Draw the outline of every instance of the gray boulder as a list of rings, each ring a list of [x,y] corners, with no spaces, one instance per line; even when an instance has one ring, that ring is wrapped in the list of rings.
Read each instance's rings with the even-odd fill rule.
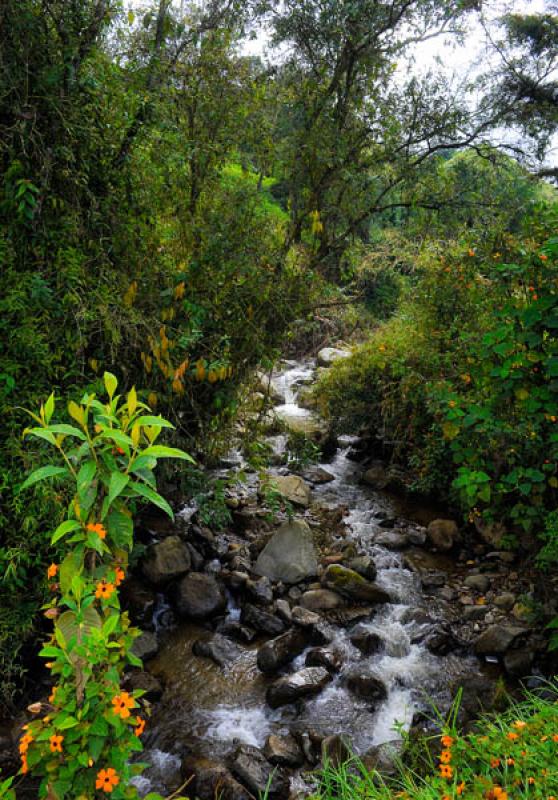
[[[304,479],[296,475],[287,475],[285,476],[273,476],[270,482],[272,487],[276,489],[282,497],[294,505],[300,506],[306,508],[310,505],[311,497],[311,491],[309,486]]]
[[[270,735],[267,739],[263,751],[265,756],[270,763],[274,765],[294,768],[302,765],[304,761],[304,756],[299,746],[294,738],[289,735],[280,736],[274,735]]]
[[[300,604],[305,608],[311,611],[317,611],[330,610],[345,605],[345,601],[339,594],[328,589],[316,589],[308,591],[303,594],[300,600]]]
[[[318,571],[318,563],[311,530],[305,521],[295,519],[282,525],[272,537],[260,554],[255,565],[254,570],[258,575],[262,575],[274,581],[281,581],[288,584],[298,583],[308,577],[316,575]]]
[[[343,595],[359,602],[377,604],[390,602],[390,596],[386,591],[375,584],[370,582],[353,570],[338,564],[333,564],[327,568],[322,578],[322,583],[328,588],[338,592]]]
[[[291,661],[304,650],[308,643],[308,634],[302,629],[296,628],[288,631],[280,636],[268,641],[259,648],[257,656],[257,664],[259,669],[263,672],[268,673],[275,672],[283,666],[287,664]]]
[[[169,536],[161,541],[151,546],[143,563],[143,573],[150,582],[156,585],[164,584],[187,573],[191,567],[191,560],[190,553],[185,543],[177,536]]]
[[[475,653],[480,656],[502,656],[522,639],[527,636],[528,632],[525,628],[517,626],[507,625],[493,625],[484,631],[476,640],[474,644]]]
[[[331,347],[327,347],[320,350],[317,355],[317,363],[319,367],[329,368],[335,361],[349,357],[351,355],[350,351],[343,349]]]
[[[226,607],[226,598],[224,590],[220,582],[213,575],[192,572],[185,576],[177,586],[176,600],[177,610],[181,616],[196,619],[205,619],[224,611]]]
[[[446,552],[452,549],[458,538],[459,530],[455,521],[446,519],[437,519],[430,522],[427,528],[427,538],[431,546],[442,552]]]
[[[319,693],[333,678],[325,668],[319,667],[306,667],[292,674],[279,679],[268,689],[266,697],[269,705],[274,709],[294,702],[304,697],[311,696]]]
[[[229,760],[229,766],[232,772],[242,784],[246,786],[255,797],[260,797],[264,795],[270,800],[284,800],[289,794],[289,783],[288,776],[282,768],[270,764],[261,750],[255,747],[247,745],[240,745]]]

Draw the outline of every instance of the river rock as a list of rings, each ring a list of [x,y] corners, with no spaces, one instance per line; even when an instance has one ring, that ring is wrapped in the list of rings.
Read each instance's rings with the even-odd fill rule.
[[[271,538],[260,554],[255,565],[254,570],[258,575],[262,575],[274,581],[281,581],[287,584],[295,584],[318,573],[318,563],[311,530],[305,520],[295,519],[282,525]]]
[[[424,639],[424,643],[429,652],[438,655],[446,655],[460,648],[462,643],[453,633],[449,625],[442,623],[433,631],[429,633]]]
[[[185,777],[194,776],[194,781],[189,788],[198,800],[215,800],[216,796],[223,800],[253,800],[253,795],[240,785],[224,765],[202,757],[190,757],[184,762],[183,769]]]
[[[267,760],[274,765],[293,768],[301,766],[304,762],[304,757],[302,752],[294,737],[287,735],[278,736],[276,735],[270,735],[266,740],[263,752]]]
[[[185,576],[178,584],[176,598],[177,610],[181,616],[197,619],[205,619],[220,613],[226,609],[226,597],[222,586],[215,576],[204,573],[198,573],[192,572]]]
[[[392,551],[401,551],[407,548],[410,543],[408,535],[406,533],[399,531],[384,531],[377,534],[374,539],[375,544]]]
[[[345,605],[345,601],[339,594],[328,589],[315,589],[305,592],[302,596],[300,602],[303,607],[311,611],[331,610],[339,607]]]
[[[429,523],[427,530],[427,538],[431,546],[442,552],[446,552],[452,549],[457,540],[459,534],[459,530],[455,521],[447,519],[436,519]]]
[[[387,698],[387,688],[380,678],[372,673],[356,669],[349,673],[346,678],[347,686],[351,692],[359,697],[371,702],[375,705],[383,701]]]
[[[156,634],[152,632],[144,631],[140,635],[133,643],[131,649],[132,653],[143,661],[149,660],[155,656],[159,649],[159,645]]]
[[[341,608],[330,611],[325,615],[328,622],[341,627],[347,627],[362,620],[369,620],[374,612],[373,608],[369,606],[356,606],[348,608]]]
[[[126,580],[122,587],[121,598],[123,606],[129,611],[130,617],[134,623],[142,627],[146,627],[151,626],[156,603],[156,596],[152,589],[145,586],[138,580],[132,577]]]
[[[534,653],[526,648],[522,648],[517,650],[510,650],[505,653],[503,660],[505,669],[509,675],[518,678],[523,678],[531,674],[534,658]]]
[[[246,603],[243,608],[241,614],[241,619],[243,623],[256,630],[273,636],[277,636],[285,631],[285,624],[282,619],[269,612],[259,608],[251,604]]]
[[[275,672],[283,666],[291,661],[304,650],[308,643],[309,636],[305,631],[299,628],[293,628],[285,633],[267,642],[260,647],[257,654],[257,663],[258,667],[262,672],[267,673]]]
[[[473,574],[466,577],[464,581],[464,585],[468,588],[472,589],[479,592],[483,594],[489,589],[491,582],[489,578],[485,575],[477,574]]]
[[[199,639],[193,643],[192,651],[195,655],[211,659],[218,665],[222,667],[238,658],[240,654],[240,650],[237,645],[221,634],[215,633],[210,639]]]
[[[348,568],[353,570],[363,577],[370,581],[375,581],[377,574],[377,569],[374,560],[369,555],[362,555],[351,558],[346,564]]]
[[[400,740],[392,740],[373,747],[363,756],[362,761],[366,768],[370,771],[376,771],[385,776],[395,776],[398,772],[398,762],[401,756],[403,749],[403,742]]]
[[[331,482],[335,480],[335,476],[320,466],[312,466],[303,471],[303,478],[312,483],[319,485]]]
[[[309,486],[304,479],[296,475],[288,475],[284,476],[273,476],[270,482],[271,486],[276,489],[281,496],[294,505],[306,508],[310,505],[311,497],[311,491]]]
[[[156,585],[161,585],[186,574],[191,569],[191,560],[189,551],[185,543],[177,536],[169,536],[148,548],[147,555],[143,563],[143,573],[150,582]]]
[[[329,566],[324,573],[322,580],[323,584],[328,588],[332,589],[352,599],[360,602],[377,604],[390,602],[390,596],[386,591],[375,584],[370,582],[353,570],[337,564]]]
[[[278,614],[286,623],[290,624],[292,621],[292,614],[291,607],[288,601],[283,598],[281,598],[276,601],[276,609]]]
[[[507,611],[511,610],[514,606],[516,602],[516,595],[510,592],[504,592],[494,598],[494,605],[497,607]]]
[[[504,625],[493,625],[484,631],[476,640],[474,644],[475,653],[480,656],[502,656],[523,637],[529,633],[526,629],[518,626]]]
[[[340,671],[343,665],[343,658],[340,652],[332,648],[320,647],[316,647],[309,650],[306,656],[305,662],[305,666],[312,667],[323,667],[332,673],[336,673]]]
[[[320,350],[317,355],[317,363],[319,367],[330,368],[335,361],[349,357],[351,355],[350,351],[343,349],[331,347],[327,347]]]
[[[279,679],[268,689],[266,696],[267,701],[271,708],[277,708],[292,703],[301,698],[318,694],[332,679],[332,675],[323,667],[306,667],[292,674]]]
[[[321,751],[322,763],[332,767],[337,768],[348,761],[352,755],[352,746],[349,738],[341,734],[329,735],[321,741]]]
[[[124,681],[125,688],[129,691],[142,691],[144,698],[150,701],[155,701],[161,699],[163,692],[163,687],[158,679],[150,673],[146,671],[135,671],[126,674]]]
[[[382,462],[377,462],[368,468],[362,475],[361,481],[367,485],[380,490],[386,488],[390,481],[389,474],[385,466]]]
[[[245,589],[246,591],[256,603],[263,605],[270,605],[273,601],[273,590],[270,579],[264,576],[257,580],[248,579],[245,583]]]
[[[373,632],[364,624],[358,624],[349,632],[349,637],[352,644],[365,655],[371,655],[382,649],[383,644],[383,640],[377,633]]]
[[[256,372],[256,391],[263,395],[268,397],[276,404],[285,404],[285,394],[270,375],[262,372]]]
[[[228,762],[232,772],[250,791],[256,797],[266,796],[269,800],[285,800],[289,794],[289,782],[287,774],[281,767],[272,766],[266,758],[262,751],[255,747],[244,744],[239,746]]]
[[[218,627],[220,632],[227,637],[231,637],[237,641],[247,643],[251,643],[257,636],[256,631],[248,626],[242,624],[236,620],[226,621]]]
[[[292,610],[291,615],[293,623],[305,628],[311,628],[321,623],[323,619],[320,614],[300,606],[295,606]]]

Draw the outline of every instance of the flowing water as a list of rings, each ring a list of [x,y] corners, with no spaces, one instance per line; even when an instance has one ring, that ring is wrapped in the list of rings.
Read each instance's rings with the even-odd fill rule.
[[[265,704],[265,690],[273,679],[261,674],[256,665],[256,646],[241,646],[239,657],[225,669],[191,654],[192,641],[211,635],[209,630],[193,624],[182,624],[168,635],[159,654],[150,666],[152,672],[164,678],[166,693],[155,714],[147,746],[157,753],[172,753],[185,749],[216,758],[224,757],[239,742],[262,747],[268,735],[309,730],[325,735],[343,733],[349,737],[357,754],[365,754],[372,746],[399,739],[399,727],[408,728],[416,711],[427,707],[431,698],[441,705],[450,703],[449,685],[456,678],[479,671],[477,661],[455,655],[435,656],[421,643],[426,628],[438,613],[431,600],[423,598],[417,574],[406,567],[402,555],[376,543],[380,535],[386,536],[386,518],[393,518],[395,526],[417,525],[401,519],[391,499],[359,483],[361,468],[348,457],[352,440],[346,438],[333,461],[322,466],[334,477],[329,483],[313,488],[313,503],[332,509],[347,507],[345,537],[339,536],[339,547],[352,540],[359,554],[369,554],[378,568],[377,583],[389,592],[393,600],[363,622],[368,629],[382,638],[382,651],[366,657],[352,644],[346,628],[330,625],[331,647],[342,654],[344,668],[320,694],[299,707],[288,706],[273,711]],[[291,365],[274,379],[286,401],[275,410],[286,422],[300,417],[314,424],[313,414],[297,405],[298,390],[312,380],[314,364]],[[352,694],[345,685],[347,672],[355,668],[371,672],[381,678],[388,690],[387,699],[375,710],[365,701]],[[240,609],[231,597],[228,612],[230,619],[238,619]],[[286,673],[304,665],[305,653],[282,671]],[[141,789],[146,791],[153,782],[144,782]],[[283,445],[274,438],[275,447]]]

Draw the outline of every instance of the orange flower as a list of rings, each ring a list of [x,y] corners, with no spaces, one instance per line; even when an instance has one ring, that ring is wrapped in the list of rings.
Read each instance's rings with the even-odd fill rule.
[[[507,735],[508,740],[513,741],[517,740],[519,738],[517,733],[513,732],[509,732]]]
[[[116,696],[111,700],[114,707],[113,710],[115,714],[120,716],[124,719],[130,717],[130,710],[134,707],[135,703],[134,699],[130,696],[128,692],[121,692],[121,694]]]
[[[52,735],[49,739],[51,752],[57,752],[62,753],[62,743],[65,738],[61,735]]]
[[[513,723],[513,727],[519,730],[524,729],[527,725],[527,723],[521,720],[518,720]]]
[[[460,796],[464,791],[466,786],[464,781],[461,782],[461,783],[457,785],[456,790],[457,795]]]
[[[115,584],[117,587],[124,581],[125,575],[124,570],[120,567],[119,566],[115,568]]]
[[[530,785],[534,785],[535,783],[535,778],[531,776],[528,779],[528,784]]]
[[[56,576],[58,572],[58,565],[57,565],[53,563],[48,567],[47,572],[47,578],[52,578]]]
[[[475,255],[475,250],[470,248],[468,251],[468,254],[470,257],[474,257]]]
[[[450,750],[443,750],[440,754],[440,761],[442,764],[446,764],[450,763],[452,758],[452,754]]]
[[[29,770],[27,760],[27,756],[24,754],[22,754],[21,759],[21,772],[23,775],[27,774],[28,770]]]
[[[146,725],[146,723],[145,719],[138,717],[137,720],[138,720],[136,728],[134,730],[135,736],[140,737],[143,733],[145,729]]]
[[[515,761],[513,758],[509,757],[506,762],[508,766],[513,766],[515,765]]]
[[[539,254],[539,256],[540,260],[545,261],[549,260],[548,259],[548,256],[545,254]]]
[[[552,739],[554,742],[558,742],[558,734],[554,734],[552,737]]]
[[[115,590],[114,584],[110,583],[105,580],[101,580],[97,585],[95,596],[98,599],[103,599],[105,600],[109,599]]]
[[[86,525],[87,530],[97,533],[100,539],[105,540],[107,533],[105,527],[100,523],[90,523]]]
[[[446,764],[442,764],[439,766],[440,774],[441,778],[451,779],[453,775],[453,770],[451,766]]]
[[[23,757],[27,753],[29,745],[33,740],[33,736],[30,734],[25,734],[22,738],[19,744],[19,752]]]
[[[496,768],[500,766],[501,762],[499,758],[492,758],[490,762],[491,769],[492,768]]]
[[[99,771],[95,785],[96,789],[103,791],[110,794],[120,781],[115,769],[111,768],[107,768]]]
[[[508,800],[508,795],[500,786],[495,786],[486,794],[487,800],[496,800],[497,797],[500,800]]]
[[[441,737],[441,742],[444,747],[448,748],[452,746],[454,742],[454,740],[451,736],[447,735],[445,735]]]
[[[56,698],[56,694],[58,690],[58,687],[54,686],[50,695],[47,700],[51,703],[54,703]]]

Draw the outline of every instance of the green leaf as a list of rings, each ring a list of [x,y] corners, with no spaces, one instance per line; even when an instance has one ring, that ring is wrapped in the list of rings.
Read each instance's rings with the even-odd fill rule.
[[[104,636],[108,637],[114,632],[118,625],[120,618],[119,614],[113,614],[104,622],[102,631]]]
[[[113,502],[122,492],[130,480],[130,476],[119,472],[112,472],[110,476],[108,499],[108,505],[110,506]]]
[[[117,378],[111,373],[107,371],[104,374],[104,384],[108,394],[111,400],[113,396],[118,384]]]
[[[71,716],[69,716],[60,722],[57,721],[56,728],[62,730],[66,730],[70,728],[74,727],[79,724],[78,720]]]
[[[60,567],[59,575],[62,594],[66,594],[70,589],[74,575],[83,573],[83,554],[82,549],[79,547],[69,553],[63,561]]]
[[[133,543],[133,523],[130,517],[120,512],[114,510],[109,513],[107,520],[107,524],[110,537],[116,546],[123,549],[130,549]]]
[[[44,407],[45,413],[45,420],[47,424],[49,423],[54,411],[55,405],[55,400],[54,393],[51,394],[46,402]]]
[[[40,650],[39,653],[40,656],[50,658],[56,658],[64,655],[61,649],[51,645],[47,645]]]
[[[158,493],[144,484],[136,482],[132,482],[131,486],[137,494],[147,499],[162,510],[172,519],[174,519],[174,514],[168,502]]]
[[[68,533],[76,530],[81,527],[80,523],[76,520],[67,520],[59,525],[55,531],[51,538],[51,544],[56,544],[62,537]]]
[[[19,491],[26,489],[38,482],[48,478],[57,476],[68,475],[68,471],[65,467],[45,466],[34,471],[24,482],[20,487]]]
[[[74,426],[66,424],[58,424],[49,426],[49,430],[56,434],[62,434],[68,436],[73,436],[78,438],[83,441],[86,441],[87,439],[84,433]]]
[[[107,736],[109,729],[107,724],[103,717],[96,715],[89,729],[90,734],[98,736]]]
[[[160,445],[153,445],[142,451],[141,456],[151,456],[155,458],[174,458],[187,461],[193,464],[195,463],[194,459],[188,454],[180,449],[168,447]]]
[[[77,489],[81,504],[83,498],[85,497],[96,473],[96,464],[94,460],[87,460],[82,466],[79,471],[77,479]]]
[[[153,427],[174,429],[174,425],[160,416],[143,416],[136,419],[136,424],[143,426],[149,426]]]
[[[54,434],[50,430],[42,428],[33,428],[27,430],[26,433],[27,435],[31,435],[37,438],[42,439],[46,441],[50,444],[55,445],[56,441]]]

